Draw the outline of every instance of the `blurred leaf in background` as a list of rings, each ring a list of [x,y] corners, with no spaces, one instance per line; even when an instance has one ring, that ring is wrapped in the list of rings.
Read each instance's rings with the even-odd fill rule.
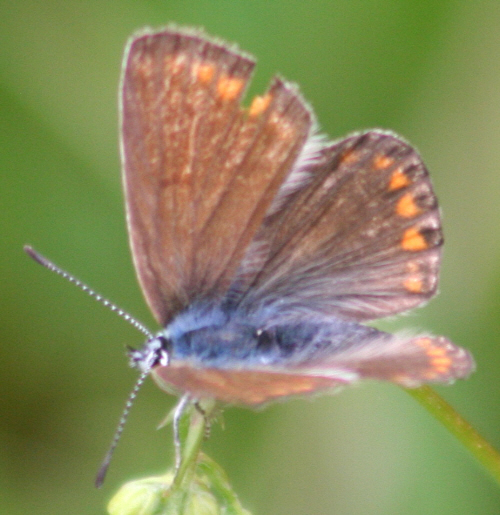
[[[258,70],[249,95],[261,92],[275,71],[299,84],[306,99],[313,105],[323,131],[335,139],[351,131],[375,127],[395,130],[417,146],[429,168],[444,214],[445,248],[440,297],[410,317],[384,323],[384,328],[413,327],[443,334],[473,352],[479,369],[470,380],[438,390],[494,444],[500,448],[500,201],[500,2],[379,0],[236,2],[219,0],[103,2],[1,0],[0,5],[0,130],[1,282],[0,513],[53,515],[104,513],[106,503],[125,480],[164,472],[172,462],[171,433],[153,429],[174,402],[149,382],[138,398],[103,490],[93,489],[93,476],[108,445],[135,373],[127,368],[123,345],[141,345],[141,334],[77,290],[31,262],[21,250],[27,242],[156,329],[135,280],[126,235],[118,153],[117,92],[123,48],[128,37],[144,24],[156,27],[170,23],[205,27],[207,32],[235,43],[258,58]],[[224,432],[217,426],[204,448],[223,466],[244,506],[256,514],[453,514],[499,514],[500,491],[458,443],[410,397],[393,385],[366,384],[333,397],[275,405],[262,412],[227,409]]]

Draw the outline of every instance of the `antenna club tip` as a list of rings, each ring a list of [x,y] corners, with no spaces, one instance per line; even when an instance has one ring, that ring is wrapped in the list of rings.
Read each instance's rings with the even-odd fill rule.
[[[100,489],[102,486],[103,485],[107,469],[106,467],[106,470],[100,470],[95,479],[95,480],[94,484],[95,488]]]
[[[23,248],[24,252],[29,255],[32,256],[36,254],[32,246],[30,245],[24,245]]]
[[[29,245],[24,245],[23,249],[25,253],[29,256],[35,261],[40,264],[46,266],[47,261],[37,252]]]

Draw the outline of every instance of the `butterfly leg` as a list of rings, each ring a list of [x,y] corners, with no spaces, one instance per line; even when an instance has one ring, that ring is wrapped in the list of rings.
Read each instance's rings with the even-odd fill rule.
[[[194,404],[195,409],[203,416],[205,425],[204,432],[204,438],[206,441],[210,437],[212,424],[212,420],[217,417],[212,413],[208,412],[207,410],[202,407],[200,401],[196,401]]]

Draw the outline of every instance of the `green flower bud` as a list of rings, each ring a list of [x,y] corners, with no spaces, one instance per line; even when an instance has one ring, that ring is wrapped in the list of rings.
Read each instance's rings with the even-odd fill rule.
[[[250,513],[242,508],[236,495],[229,484],[223,470],[212,460],[205,455],[201,453],[194,469],[179,486],[173,484],[174,474],[170,472],[163,476],[152,477],[134,481],[124,484],[108,504],[108,515],[250,515]]]
[[[170,473],[164,476],[153,477],[129,482],[122,486],[108,504],[107,508],[109,515],[160,515],[164,513],[163,509],[174,475]]]

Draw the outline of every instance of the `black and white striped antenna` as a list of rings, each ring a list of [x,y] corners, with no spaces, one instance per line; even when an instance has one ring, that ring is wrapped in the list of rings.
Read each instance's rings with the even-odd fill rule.
[[[154,335],[140,322],[129,314],[82,282],[71,274],[62,269],[40,254],[30,246],[26,245],[23,250],[35,261],[41,265],[72,283],[91,297],[105,306],[132,325],[138,330],[147,336],[148,340],[153,339]],[[134,401],[141,387],[148,375],[152,367],[153,363],[141,371],[141,373],[128,397],[110,446],[96,476],[95,483],[97,488],[101,487],[104,481],[111,459],[120,439]]]
[[[24,248],[24,251],[36,262],[65,279],[105,306],[132,325],[149,338],[153,336],[151,332],[141,323],[136,319],[113,303],[98,293],[71,274],[62,269],[40,254],[27,244]]]

